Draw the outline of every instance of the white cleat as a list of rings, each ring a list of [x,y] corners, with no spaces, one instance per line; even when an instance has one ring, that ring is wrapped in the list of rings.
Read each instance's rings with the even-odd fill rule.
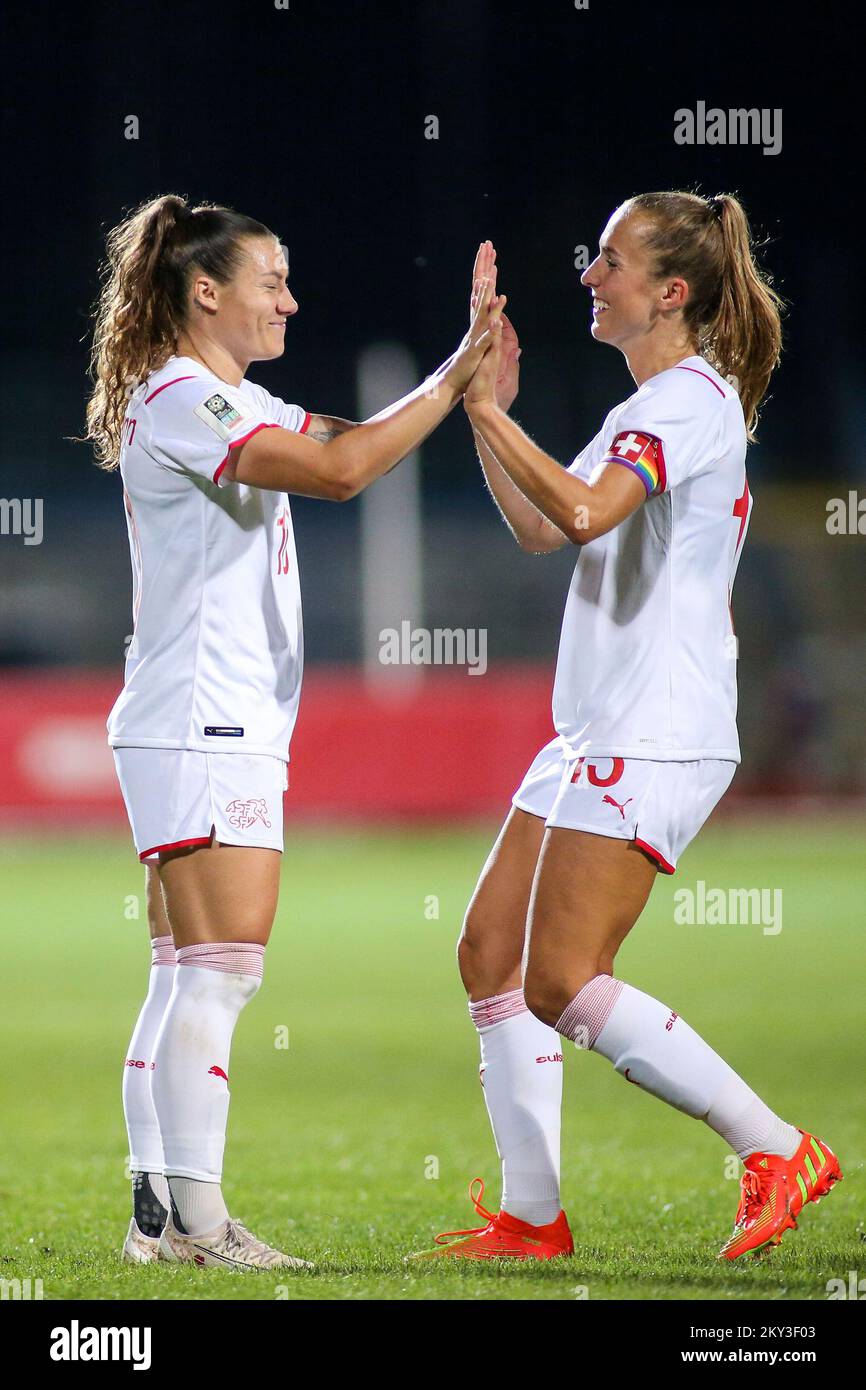
[[[254,1237],[239,1221],[230,1219],[206,1234],[197,1236],[184,1235],[177,1231],[169,1218],[158,1243],[160,1259],[172,1262],[187,1262],[202,1266],[219,1266],[231,1269],[273,1269],[281,1267],[297,1269],[313,1269],[313,1265],[299,1258],[286,1255]]]
[[[141,1264],[155,1262],[159,1259],[159,1250],[160,1238],[146,1236],[141,1231],[133,1217],[121,1252],[120,1261]]]

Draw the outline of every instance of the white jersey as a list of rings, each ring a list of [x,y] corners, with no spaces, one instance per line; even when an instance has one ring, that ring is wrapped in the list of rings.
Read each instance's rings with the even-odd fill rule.
[[[642,480],[648,492],[647,501],[623,523],[581,548],[566,604],[553,695],[554,726],[574,757],[594,754],[658,760],[741,759],[736,726],[736,647],[730,607],[731,591],[750,516],[751,500],[745,475],[746,434],[742,408],[736,392],[702,357],[693,356],[651,378],[607,416],[602,429],[568,469],[589,482],[601,467],[613,461],[631,468]]]
[[[286,761],[300,697],[303,652],[299,577],[288,495],[221,479],[230,449],[264,428],[275,426],[304,433],[310,415],[244,379],[239,386],[228,385],[195,360],[176,356],[133,392],[124,421],[120,467],[132,564],[134,633],[127,654],[124,687],[108,718],[109,745],[273,755]]]

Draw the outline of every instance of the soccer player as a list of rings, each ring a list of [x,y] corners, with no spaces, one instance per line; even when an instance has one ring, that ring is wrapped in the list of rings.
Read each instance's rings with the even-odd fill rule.
[[[573,1253],[572,1237],[559,1198],[561,1035],[606,1057],[626,1080],[711,1127],[744,1162],[739,1209],[721,1255],[730,1260],[779,1240],[806,1202],[819,1199],[842,1174],[829,1146],[778,1116],[674,1009],[613,975],[616,953],[643,910],[657,873],[669,873],[726,791],[741,757],[736,726],[736,647],[729,600],[752,509],[744,458],[780,348],[780,301],[754,261],[747,217],[736,197],[664,192],[633,196],[613,213],[582,282],[592,296],[592,337],[622,351],[637,390],[608,414],[600,430],[566,469],[538,448],[506,413],[517,391],[517,337],[505,317],[494,327],[495,344],[463,396],[488,487],[522,550],[544,553],[574,543],[579,551],[564,616],[553,698],[554,739],[536,756],[521,785],[468,908],[457,955],[473,1021],[479,1033],[484,1094],[502,1167],[502,1207],[489,1213],[472,1183],[469,1194],[487,1224],[475,1230],[443,1233],[429,1257],[545,1259]],[[495,275],[495,252],[487,242],[476,259],[475,286]]]
[[[133,1179],[133,1214],[122,1254],[129,1261],[170,1260],[232,1269],[305,1265],[257,1239],[227,1211],[221,1188],[232,1036],[239,1014],[260,987],[265,951],[277,904],[288,752],[299,700],[302,657],[300,591],[288,493],[341,501],[355,496],[419,445],[454,406],[490,344],[491,284],[481,289],[472,323],[458,350],[412,393],[360,425],[288,404],[245,378],[250,363],[282,356],[287,322],[297,310],[281,245],[267,226],[223,206],[188,204],[169,194],[148,202],[110,232],[103,290],[96,313],[87,429],[102,467],[120,469],[133,573],[134,632],[127,654],[124,687],[108,718],[109,739],[139,858],[144,861],[152,963],[149,989],[132,1037],[124,1071],[123,1098]]]

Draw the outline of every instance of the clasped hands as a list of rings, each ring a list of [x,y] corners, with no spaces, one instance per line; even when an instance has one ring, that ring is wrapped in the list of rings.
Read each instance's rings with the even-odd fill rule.
[[[496,293],[497,266],[495,249],[490,241],[485,241],[478,249],[473,270],[470,300],[470,327],[458,351],[451,360],[451,370],[457,378],[455,383],[463,395],[465,407],[470,414],[475,407],[491,401],[507,412],[517,394],[519,381],[519,358],[521,350],[514,327],[503,311],[508,298]]]

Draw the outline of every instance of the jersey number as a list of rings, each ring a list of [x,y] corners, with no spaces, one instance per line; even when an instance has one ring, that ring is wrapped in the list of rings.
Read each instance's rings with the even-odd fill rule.
[[[744,489],[742,495],[736,501],[733,507],[732,516],[739,519],[739,526],[735,551],[735,565],[743,542],[745,528],[748,517],[749,507],[749,491],[747,478],[744,478]],[[736,658],[738,650],[732,607],[732,585],[729,585],[728,594],[728,604],[731,627],[731,654]]]
[[[740,521],[735,551],[735,555],[739,550],[743,539],[743,534],[748,516],[749,504],[749,492],[747,479],[744,479],[744,489],[742,495],[735,503],[731,514]]]
[[[612,767],[610,773],[606,778],[599,777],[595,764],[591,761],[587,766],[587,777],[590,784],[597,787],[606,787],[614,785],[621,779],[624,769],[624,760],[618,756],[611,758]],[[580,779],[586,758],[582,757],[577,760],[577,765],[571,779],[571,783],[577,783]]]

